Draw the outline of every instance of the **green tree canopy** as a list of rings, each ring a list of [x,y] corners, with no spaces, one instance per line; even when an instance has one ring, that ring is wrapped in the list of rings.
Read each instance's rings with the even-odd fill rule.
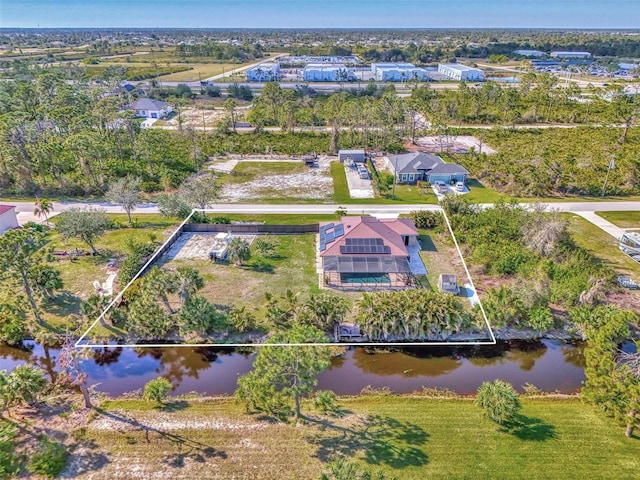
[[[236,396],[243,403],[249,411],[265,412],[283,419],[293,414],[296,419],[301,418],[301,400],[312,392],[317,385],[317,375],[330,366],[331,353],[327,346],[276,346],[276,344],[323,343],[328,341],[324,333],[316,328],[307,326],[295,326],[291,330],[274,335],[259,352],[254,363],[254,371],[239,378]]]

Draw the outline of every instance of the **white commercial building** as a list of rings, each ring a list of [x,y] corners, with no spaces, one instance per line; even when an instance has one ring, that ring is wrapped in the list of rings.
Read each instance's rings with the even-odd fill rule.
[[[246,71],[246,75],[247,81],[266,82],[279,80],[280,72],[280,66],[278,62],[266,62],[258,65]]]
[[[513,54],[528,57],[541,57],[545,56],[545,52],[534,50],[520,49],[514,51]]]
[[[392,81],[390,82],[401,81],[418,80],[425,81],[429,81],[429,76],[426,70],[418,67],[410,63],[373,63],[371,66],[371,70],[374,76],[374,79],[378,81]]]
[[[303,75],[304,81],[316,82],[327,81],[333,82],[340,81],[352,81],[356,78],[353,68],[346,67],[343,63],[338,64],[309,64],[304,68]]]
[[[587,52],[579,51],[554,51],[550,53],[550,57],[563,58],[590,58],[592,53]]]
[[[16,207],[11,205],[0,205],[0,234],[1,234],[10,229],[18,228],[19,226],[15,210]]]
[[[484,80],[484,72],[479,69],[459,64],[438,64],[438,72],[452,79],[460,81],[480,81]]]

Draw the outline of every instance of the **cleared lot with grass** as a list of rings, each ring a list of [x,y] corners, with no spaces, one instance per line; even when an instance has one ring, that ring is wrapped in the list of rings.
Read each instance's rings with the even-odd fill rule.
[[[496,424],[486,419],[470,399],[437,399],[387,395],[341,398],[344,416],[340,418],[321,417],[312,413],[306,425],[295,427],[244,414],[234,400],[180,401],[157,410],[153,403],[136,400],[107,401],[84,432],[82,441],[92,447],[76,449],[70,461],[83,466],[95,452],[101,452],[88,469],[79,469],[74,478],[103,478],[116,479],[161,478],[316,479],[333,455],[343,455],[357,460],[369,469],[380,468],[392,477],[404,480],[443,479],[591,479],[635,479],[640,468],[640,438],[625,438],[622,428],[577,399],[525,398],[519,426],[509,431],[500,431]]]

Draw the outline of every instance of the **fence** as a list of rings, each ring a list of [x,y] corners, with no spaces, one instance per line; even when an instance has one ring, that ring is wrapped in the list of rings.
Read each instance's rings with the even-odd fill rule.
[[[185,224],[181,233],[191,232],[198,233],[214,233],[218,232],[242,234],[294,234],[319,233],[319,224],[291,225],[276,225],[254,224]]]

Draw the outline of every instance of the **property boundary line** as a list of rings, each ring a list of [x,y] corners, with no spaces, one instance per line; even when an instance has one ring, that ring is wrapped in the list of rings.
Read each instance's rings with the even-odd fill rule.
[[[75,348],[107,348],[111,347],[128,348],[134,348],[145,347],[150,348],[187,347],[191,348],[208,347],[227,347],[231,348],[250,347],[278,347],[287,346],[291,347],[310,346],[333,346],[390,347],[441,346],[460,346],[495,345],[497,342],[489,321],[468,269],[467,265],[445,211],[441,208],[436,210],[442,213],[463,265],[466,274],[477,298],[479,306],[490,336],[490,340],[468,341],[454,341],[400,342],[360,342],[296,343],[180,343],[173,344],[163,343],[145,343],[123,344],[114,343],[106,344],[81,343],[92,329],[100,322],[114,305],[119,302],[126,291],[156,260],[160,256],[164,254],[177,239],[182,234],[184,227],[196,212],[207,213],[221,213],[219,209],[194,209],[162,245],[154,253],[122,290],[109,304],[96,320],[95,319],[74,345]]]

